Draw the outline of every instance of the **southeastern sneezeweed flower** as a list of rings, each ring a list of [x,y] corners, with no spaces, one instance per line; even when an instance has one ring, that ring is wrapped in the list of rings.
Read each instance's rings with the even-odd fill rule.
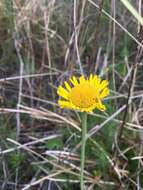
[[[58,95],[62,98],[58,102],[61,108],[73,109],[78,110],[85,113],[82,114],[82,133],[81,152],[81,161],[80,182],[80,190],[84,190],[84,171],[85,153],[85,149],[87,137],[86,135],[87,129],[87,116],[86,112],[92,112],[95,108],[101,111],[105,111],[106,108],[102,101],[109,93],[108,85],[108,81],[106,80],[101,80],[100,76],[90,74],[90,76],[85,78],[83,75],[81,77],[77,78],[74,76],[69,79],[69,82],[65,81],[64,84],[64,88],[63,86],[59,86],[57,91]]]
[[[90,74],[90,76],[86,78],[83,76],[82,75],[79,79],[74,76],[69,79],[69,84],[66,80],[64,83],[65,87],[59,86],[57,91],[58,95],[62,97],[63,98],[59,100],[58,103],[61,107],[61,108],[65,108],[78,110],[82,112],[90,112],[96,108],[97,109],[103,111],[105,111],[106,108],[102,101],[109,93],[108,85],[108,81],[106,80],[101,80],[101,78],[99,76]]]

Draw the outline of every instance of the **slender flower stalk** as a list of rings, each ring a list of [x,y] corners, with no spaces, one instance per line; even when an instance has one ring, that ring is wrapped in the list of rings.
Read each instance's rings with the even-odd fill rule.
[[[82,133],[81,148],[81,166],[80,181],[80,189],[83,190],[84,190],[84,173],[85,159],[85,154],[86,140],[87,126],[87,114],[88,113],[84,112],[82,114]]]

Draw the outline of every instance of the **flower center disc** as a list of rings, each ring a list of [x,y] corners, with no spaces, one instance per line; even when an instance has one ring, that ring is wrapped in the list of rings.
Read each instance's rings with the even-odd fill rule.
[[[98,102],[97,96],[98,97],[96,88],[92,85],[88,83],[89,84],[80,84],[72,88],[71,93],[70,91],[69,97],[72,103],[76,106],[80,108],[87,108],[93,105]]]

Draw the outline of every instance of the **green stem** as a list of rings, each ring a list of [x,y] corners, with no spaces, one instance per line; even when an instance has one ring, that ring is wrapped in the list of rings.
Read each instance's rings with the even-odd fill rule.
[[[82,137],[81,144],[82,142],[81,147],[81,166],[80,181],[80,189],[83,190],[84,190],[84,172],[85,158],[85,152],[86,140],[87,126],[87,115],[85,111],[83,114],[82,112]]]

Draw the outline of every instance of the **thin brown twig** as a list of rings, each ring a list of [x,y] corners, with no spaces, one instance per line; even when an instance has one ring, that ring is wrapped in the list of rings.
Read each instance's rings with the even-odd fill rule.
[[[95,31],[92,44],[93,44],[92,47],[92,51],[91,58],[90,62],[92,66],[90,70],[91,70],[92,72],[93,68],[95,68],[95,62],[97,51],[97,43],[98,43],[97,39],[99,38],[99,34],[100,30],[99,31],[100,27],[100,23],[102,14],[103,5],[104,1],[102,0],[101,0],[99,5],[99,9],[98,16],[96,22],[96,31]]]
[[[140,52],[141,52],[142,49],[143,48],[138,45],[137,48],[137,52],[135,58],[135,60],[132,65],[131,75],[129,85],[128,94],[126,102],[126,107],[123,117],[123,121],[120,127],[118,135],[118,140],[120,140],[122,136],[123,130],[126,123],[127,118],[128,114],[129,106],[131,101],[131,97],[133,93],[135,85],[136,77],[138,66],[141,56]],[[142,32],[142,27],[140,24],[137,32],[137,36],[138,42],[139,40],[141,44],[143,42],[142,35],[141,30]]]

